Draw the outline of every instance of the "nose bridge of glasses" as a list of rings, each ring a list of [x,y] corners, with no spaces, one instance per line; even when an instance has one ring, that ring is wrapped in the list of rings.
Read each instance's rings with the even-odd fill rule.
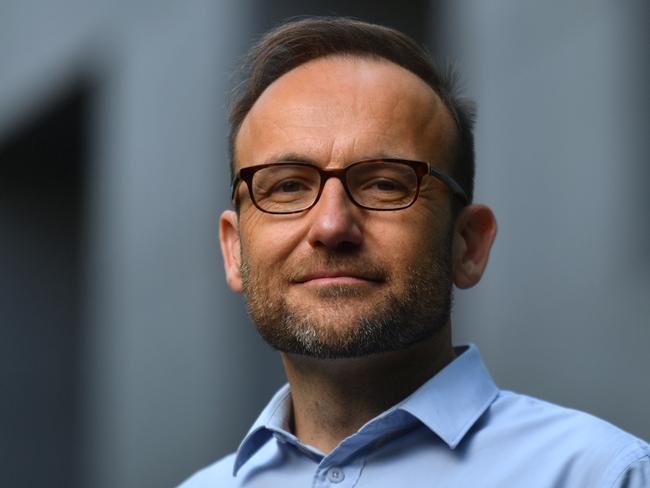
[[[344,191],[349,199],[354,203],[354,201],[349,188],[346,180],[347,168],[342,168],[326,169],[318,168],[320,175],[320,186],[319,193],[317,199],[319,200],[329,180],[333,178],[339,181]]]

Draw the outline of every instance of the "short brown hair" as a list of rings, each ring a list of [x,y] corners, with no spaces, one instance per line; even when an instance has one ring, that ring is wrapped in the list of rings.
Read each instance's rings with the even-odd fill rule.
[[[406,35],[394,29],[349,18],[333,17],[311,17],[286,22],[264,35],[252,48],[244,65],[245,75],[234,97],[229,116],[230,126],[229,145],[231,177],[235,169],[235,139],[244,119],[264,90],[276,80],[293,69],[314,59],[333,55],[346,54],[386,59],[412,72],[426,82],[442,100],[454,120],[457,131],[457,137],[452,151],[453,157],[451,175],[467,193],[469,203],[473,198],[473,185],[475,166],[473,129],[475,117],[475,106],[472,101],[458,96],[456,76],[451,68],[441,71],[436,69],[427,51]]]

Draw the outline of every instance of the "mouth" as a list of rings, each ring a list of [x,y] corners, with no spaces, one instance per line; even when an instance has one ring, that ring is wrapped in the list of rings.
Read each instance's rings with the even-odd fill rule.
[[[332,285],[356,285],[374,283],[378,283],[383,280],[379,277],[368,274],[342,270],[340,271],[320,271],[308,273],[298,277],[292,281],[296,284],[303,284],[319,286]]]

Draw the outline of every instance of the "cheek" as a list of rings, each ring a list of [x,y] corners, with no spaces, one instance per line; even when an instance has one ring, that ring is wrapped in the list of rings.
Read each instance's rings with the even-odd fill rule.
[[[437,208],[430,208],[434,205],[418,205],[417,201],[414,206],[397,212],[377,212],[365,228],[367,235],[371,235],[379,243],[389,243],[394,248],[397,255],[409,254],[412,248],[421,246],[423,242],[428,242],[439,233],[444,231],[446,222],[442,220]]]
[[[295,222],[278,217],[273,217],[270,221],[262,212],[257,212],[256,215],[252,215],[250,219],[242,219],[240,226],[243,256],[252,269],[265,270],[265,275],[273,277],[292,254],[301,241],[301,230],[299,225]]]
[[[396,278],[402,275],[404,271],[413,267],[416,263],[423,247],[423,236],[412,225],[407,219],[383,219],[383,214],[379,219],[366,227],[364,234],[364,242],[367,252],[379,262],[389,269],[391,275]]]
[[[413,212],[406,212],[397,219],[380,219],[374,227],[367,233],[369,250],[390,267],[394,276],[400,276],[411,272],[421,267],[430,265],[433,256],[438,250],[442,251],[448,232],[448,222],[444,215],[427,209],[413,209]]]

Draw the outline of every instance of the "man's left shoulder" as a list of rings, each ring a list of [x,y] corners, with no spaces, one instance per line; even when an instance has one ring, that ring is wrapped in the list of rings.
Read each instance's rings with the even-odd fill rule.
[[[509,391],[500,391],[491,408],[493,414],[508,417],[509,423],[520,424],[528,431],[535,431],[539,434],[553,438],[559,435],[575,434],[571,437],[578,441],[597,442],[601,440],[608,444],[614,443],[624,445],[629,443],[642,445],[647,447],[647,443],[607,421],[586,412],[556,404],[530,396]]]
[[[529,396],[507,391],[501,391],[490,409],[490,415],[497,419],[502,428],[499,437],[503,436],[517,446],[535,457],[540,461],[545,460],[552,464],[560,461],[569,470],[581,471],[587,469],[593,472],[594,468],[600,472],[599,478],[612,483],[605,486],[617,486],[623,476],[631,476],[639,467],[645,474],[650,474],[650,446],[642,440],[603,419],[581,411],[561,406]]]

